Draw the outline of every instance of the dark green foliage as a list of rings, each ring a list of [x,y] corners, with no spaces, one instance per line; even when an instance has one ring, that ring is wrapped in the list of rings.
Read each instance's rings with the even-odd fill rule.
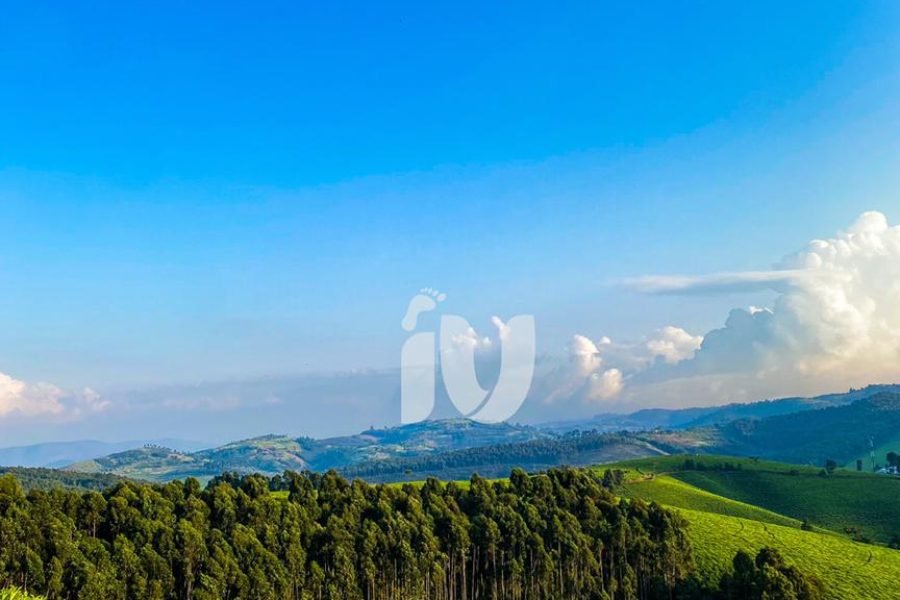
[[[618,479],[614,470],[605,479],[585,470],[557,469],[535,476],[516,469],[508,481],[491,482],[474,475],[467,486],[430,480],[421,485],[373,486],[359,481],[349,482],[332,472],[323,475],[287,473],[275,480],[259,476],[224,476],[204,489],[193,479],[161,485],[121,482],[102,493],[61,490],[25,492],[13,477],[0,477],[0,588],[9,585],[46,595],[48,599],[115,600],[412,599],[651,599],[676,597],[691,574],[692,558],[681,516],[640,500],[618,500],[603,486]],[[287,497],[270,493],[271,488],[288,490]]]
[[[614,491],[620,488],[625,481],[625,471],[621,469],[606,469],[603,475],[602,482],[604,487],[609,490]]]
[[[754,559],[748,554],[742,551],[737,553],[733,561],[733,571],[724,577],[721,585],[723,597],[732,600],[820,600],[824,595],[822,584],[813,576],[802,573],[794,567],[787,565],[777,550],[766,547],[760,550]]]
[[[96,474],[72,472],[43,468],[0,467],[0,476],[7,474],[13,475],[26,490],[37,489],[47,491],[58,488],[73,489],[86,491],[91,490],[99,491],[113,486],[123,479],[117,476],[106,474]]]

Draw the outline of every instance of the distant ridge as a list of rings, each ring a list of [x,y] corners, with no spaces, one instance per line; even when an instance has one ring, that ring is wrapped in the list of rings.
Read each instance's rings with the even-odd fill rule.
[[[242,473],[258,472],[269,475],[279,474],[286,470],[297,471],[338,469],[364,462],[426,456],[444,452],[552,438],[554,434],[532,427],[506,423],[484,424],[465,419],[431,421],[383,429],[370,429],[355,435],[317,440],[312,438],[271,435],[233,442],[219,447],[193,452],[180,452],[163,446],[149,445],[71,464],[66,469],[75,472],[113,474],[130,478],[163,481],[188,477],[209,478],[226,471]]]
[[[846,405],[882,392],[900,392],[900,384],[876,384],[842,393],[833,393],[812,397],[793,397],[744,403],[734,403],[710,407],[695,407],[679,409],[644,409],[628,414],[601,414],[589,419],[549,423],[540,427],[548,430],[560,432],[576,430],[621,431],[636,431],[656,429],[685,429],[722,424],[743,419],[759,419],[824,408]]]
[[[73,463],[141,447],[148,444],[165,446],[188,452],[202,449],[210,445],[200,442],[175,439],[162,439],[158,440],[136,440],[112,443],[90,440],[85,440],[66,442],[53,442],[4,448],[0,448],[0,466],[9,467],[52,468],[62,468]]]
[[[161,481],[193,477],[208,479],[224,472],[275,474],[290,471],[338,469],[346,474],[374,480],[409,479],[424,475],[448,477],[475,471],[485,474],[502,474],[515,465],[537,470],[564,464],[582,465],[664,453],[725,453],[820,465],[826,457],[848,464],[868,448],[870,438],[879,448],[893,445],[896,437],[900,451],[900,406],[885,399],[900,397],[900,385],[875,385],[845,393],[702,408],[641,410],[629,415],[602,415],[585,421],[543,426],[526,426],[507,423],[483,424],[464,419],[435,420],[397,427],[367,430],[354,435],[322,439],[269,435],[193,452],[181,451],[162,444],[147,445],[73,463],[66,468],[70,471]],[[879,401],[888,403],[876,412],[870,405]]]

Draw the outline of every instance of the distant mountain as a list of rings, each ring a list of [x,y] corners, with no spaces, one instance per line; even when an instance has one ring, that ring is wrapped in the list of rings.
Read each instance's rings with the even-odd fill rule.
[[[67,470],[91,473],[108,473],[132,478],[164,481],[187,477],[208,478],[226,471],[274,474],[286,471],[341,469],[362,462],[425,456],[442,452],[551,438],[553,434],[531,427],[508,424],[482,424],[463,419],[432,421],[385,429],[372,429],[356,435],[319,440],[272,435],[231,443],[220,447],[194,452],[182,452],[159,445],[151,445],[73,464]]]
[[[189,453],[157,443],[71,464],[68,471],[108,474],[163,482],[190,476],[207,479],[226,471],[273,474],[290,471],[339,469],[348,475],[377,480],[467,476],[473,470],[485,475],[504,474],[515,465],[535,470],[563,464],[583,465],[665,453],[717,453],[764,457],[791,462],[821,464],[826,457],[846,463],[867,450],[870,438],[878,448],[900,439],[900,402],[896,410],[891,398],[900,398],[900,386],[890,384],[811,398],[794,398],[715,407],[674,410],[648,409],[625,415],[602,415],[584,422],[532,427],[504,423],[488,425],[462,419],[438,420],[320,440],[271,435]]]
[[[176,448],[181,451],[188,452],[199,450],[209,445],[200,442],[171,439],[146,441],[130,441],[111,443],[89,440],[66,442],[56,442],[4,448],[0,448],[0,466],[44,468],[61,468],[73,463],[141,447],[147,444],[153,444]]]
[[[646,409],[625,415],[613,414],[601,414],[590,419],[552,423],[541,426],[545,430],[557,432],[580,430],[615,431],[637,431],[657,429],[686,429],[721,424],[743,419],[760,419],[831,407],[847,405],[883,392],[900,392],[900,384],[874,385],[844,393],[835,393],[808,398],[796,397],[747,403],[734,403],[720,406],[677,409]]]
[[[828,458],[843,464],[865,454],[871,445],[880,446],[888,441],[896,439],[900,428],[900,393],[883,391],[849,404],[762,419],[733,421],[705,431],[712,436],[704,451],[726,454],[763,457],[789,462],[822,466]]]

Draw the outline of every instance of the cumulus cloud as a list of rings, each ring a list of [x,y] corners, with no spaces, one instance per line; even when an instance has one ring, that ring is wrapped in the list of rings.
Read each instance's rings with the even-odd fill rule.
[[[553,402],[564,399],[598,400],[619,408],[642,406],[677,406],[749,401],[768,397],[811,394],[874,383],[900,381],[900,226],[891,226],[884,214],[866,211],[847,229],[830,238],[812,240],[802,249],[786,256],[769,270],[693,277],[655,276],[626,280],[626,286],[651,294],[714,294],[771,290],[775,296],[770,307],[733,308],[721,326],[700,336],[670,324],[632,343],[613,342],[606,337],[596,342],[584,335],[575,335],[570,342],[568,367],[554,377],[545,398]]]
[[[693,335],[678,327],[668,326],[654,332],[651,336],[632,344],[615,343],[605,335],[595,342],[585,335],[575,334],[568,345],[568,367],[559,370],[549,379],[554,383],[544,399],[548,402],[574,398],[589,402],[605,401],[617,398],[625,388],[627,377],[646,371],[657,362],[673,365],[693,357],[703,341],[703,337]]]
[[[664,336],[646,341],[648,349],[664,359],[630,375],[627,396],[635,400],[651,395],[659,398],[663,387],[686,394],[697,401],[707,397],[710,402],[751,400],[764,396],[811,393],[876,382],[900,381],[900,227],[890,225],[885,215],[877,212],[863,213],[849,228],[831,238],[812,240],[803,249],[783,258],[772,271],[730,274],[696,278],[643,278],[645,291],[652,293],[707,293],[768,288],[777,292],[771,308],[732,309],[723,326],[706,334],[698,346],[699,338],[664,329]]]
[[[28,383],[0,372],[0,418],[15,416],[30,418],[51,416],[61,418],[76,418],[88,413],[100,412],[107,409],[110,404],[95,391],[87,388],[78,393],[69,393],[54,385],[46,383]]]
[[[772,351],[789,360],[797,372],[815,375],[838,369],[862,370],[872,376],[897,376],[900,372],[900,241],[900,227],[890,227],[884,214],[867,211],[849,229],[833,238],[813,241],[803,250],[785,258],[782,263],[786,268],[803,269],[809,275],[777,298],[772,310],[773,330]]]
[[[0,417],[15,413],[27,416],[34,416],[44,414],[60,414],[63,410],[61,399],[64,393],[58,388],[48,384],[30,384],[13,378],[8,375],[0,373]]]
[[[569,352],[575,371],[583,377],[587,377],[596,371],[600,366],[602,362],[599,350],[596,344],[588,338],[584,336],[575,334],[572,339],[569,346]]]
[[[567,349],[568,359],[549,373],[541,373],[534,387],[546,405],[568,400],[574,400],[587,404],[610,399],[618,395],[625,385],[625,375],[621,369],[607,366],[604,356],[611,353],[616,354],[620,349],[606,336],[595,341],[584,335],[576,334],[571,338]]]
[[[606,370],[601,373],[593,373],[590,378],[589,393],[589,398],[595,400],[607,400],[615,397],[621,392],[624,387],[624,377],[622,371],[616,368],[612,368]]]
[[[682,328],[671,326],[666,326],[646,341],[646,348],[653,357],[661,357],[667,364],[675,364],[692,357],[701,346],[704,337],[692,335]]]

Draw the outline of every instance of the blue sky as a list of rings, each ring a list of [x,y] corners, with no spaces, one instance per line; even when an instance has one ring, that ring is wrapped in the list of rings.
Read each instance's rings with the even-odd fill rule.
[[[519,3],[515,7],[475,4],[266,4],[259,6],[161,2],[150,5],[20,3],[6,7],[0,26],[0,325],[0,372],[22,382],[49,382],[67,391],[89,387],[114,400],[151,387],[393,368],[405,334],[398,325],[410,295],[425,285],[448,292],[447,307],[486,330],[492,315],[536,314],[540,351],[565,354],[572,334],[634,341],[670,324],[699,335],[723,325],[731,308],[772,303],[775,291],[651,296],[620,286],[621,279],[654,274],[692,275],[769,269],[786,254],[849,226],[865,210],[880,210],[892,224],[900,220],[900,41],[900,7],[890,2],[568,4],[564,7]],[[147,438],[146,428],[172,428],[163,416],[138,421],[121,415],[121,434]],[[304,433],[343,431],[322,407]],[[265,432],[279,426],[285,415],[273,409],[247,433]],[[67,433],[101,436],[89,419],[65,422]],[[244,432],[224,410],[214,437]],[[12,412],[22,441],[45,435]],[[394,416],[371,411],[360,418],[388,423]],[[578,409],[588,415],[605,407],[590,403]]]

